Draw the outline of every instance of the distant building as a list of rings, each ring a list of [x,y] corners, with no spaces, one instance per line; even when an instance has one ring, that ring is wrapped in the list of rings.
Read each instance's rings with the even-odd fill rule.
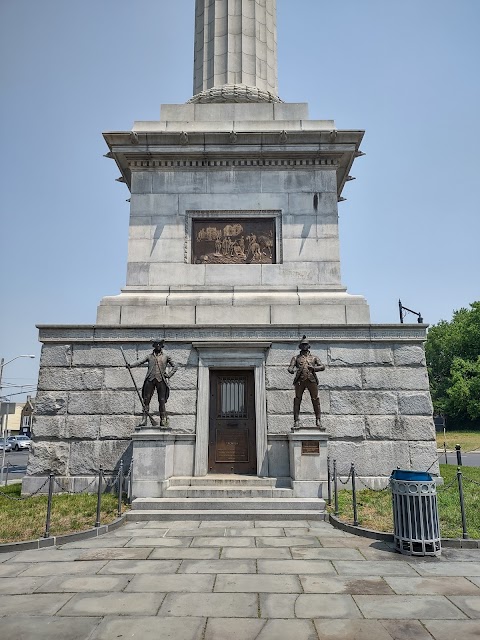
[[[20,434],[31,436],[33,414],[35,406],[35,399],[30,396],[27,396],[27,401],[22,405],[20,421]]]

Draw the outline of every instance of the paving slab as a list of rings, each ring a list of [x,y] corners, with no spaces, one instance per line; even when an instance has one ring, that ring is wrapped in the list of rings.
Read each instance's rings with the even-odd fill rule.
[[[83,561],[108,560],[126,560],[145,559],[149,556],[153,549],[153,547],[147,548],[115,548],[95,549],[84,552],[77,559]]]
[[[54,562],[34,563],[30,565],[22,572],[21,576],[51,576],[55,575],[94,574],[101,570],[105,566],[106,562],[104,559],[103,561],[83,562],[77,562],[75,561],[59,563]]]
[[[362,555],[366,560],[375,561],[401,561],[415,563],[416,559],[410,556],[401,554],[392,548],[386,547],[381,548],[371,546],[367,547],[360,547],[359,550]],[[430,559],[434,562],[439,561],[435,558]]]
[[[477,640],[480,636],[480,620],[460,620],[456,621],[440,620],[422,620],[422,622],[433,637],[437,640]]]
[[[425,629],[421,622],[416,620],[383,620],[379,622],[389,633],[394,640],[431,640],[431,636]],[[449,639],[454,640],[455,636]]]
[[[228,637],[228,640],[257,640],[259,633],[266,624],[265,620],[246,618],[239,619],[237,618],[210,618],[207,623],[204,640],[224,640]]]
[[[120,592],[116,593],[93,593],[77,594],[73,596],[57,614],[63,616],[101,616],[106,614],[123,616],[136,615],[155,615],[158,611],[161,604],[165,596],[165,593],[127,593]],[[55,594],[56,598],[63,597]]]
[[[226,528],[225,536],[241,536],[264,537],[284,537],[284,529],[280,527],[260,527],[256,528]]]
[[[200,527],[201,521],[195,520],[160,520],[162,521],[153,520],[144,522],[143,524],[145,530],[152,529],[162,529],[166,528],[169,529],[173,528],[186,529],[195,529]]]
[[[10,564],[0,564],[0,577],[4,577],[17,576],[30,567],[30,564],[24,563],[14,563]]]
[[[342,593],[349,594],[394,595],[395,593],[382,577],[362,577],[358,578],[354,577],[327,576],[319,575],[300,575],[299,578],[305,593],[323,593],[327,594]]]
[[[213,573],[218,574],[229,573],[256,574],[256,564],[255,560],[183,560],[178,572],[181,573]]]
[[[130,539],[126,546],[129,548],[150,547],[151,551],[153,547],[189,547],[193,538],[191,537],[171,538],[163,537],[148,537],[138,537]]]
[[[232,525],[236,525],[234,520],[229,520],[207,521],[209,520],[200,522],[200,528],[228,528],[232,528]],[[254,521],[243,520],[239,522],[238,526],[244,528],[254,528]],[[277,526],[267,521],[264,524],[265,527]]]
[[[295,604],[300,594],[279,594],[259,593],[260,611],[260,618],[279,618],[286,619],[295,618]]]
[[[199,527],[197,528],[183,528],[185,529],[176,528],[168,529],[166,533],[166,537],[185,537],[204,536],[202,537],[212,536],[217,537],[225,535],[225,527]]]
[[[280,520],[276,521],[262,520],[255,520],[253,523],[256,528],[274,528],[281,527],[279,528],[289,527],[293,526],[291,520]],[[296,527],[303,527],[307,528],[310,526],[306,520],[295,520],[294,523]],[[242,523],[242,526],[246,526],[246,523]],[[229,525],[231,527],[231,521]]]
[[[196,547],[255,547],[255,538],[245,537],[229,537],[231,538],[223,537],[194,537],[191,547]]]
[[[118,530],[127,530],[131,529],[136,530],[143,528],[145,528],[147,524],[147,521],[139,521],[135,522],[128,522],[122,525],[122,527]]]
[[[390,575],[409,576],[414,576],[418,577],[418,573],[407,563],[402,562],[384,561],[366,561],[360,562],[332,561],[335,568],[340,575],[345,575],[386,576]]]
[[[162,574],[171,574],[176,572],[181,564],[181,560],[112,560],[104,565],[99,574],[143,574],[147,573]],[[88,566],[89,563],[82,563]]]
[[[101,621],[101,617],[69,618],[54,617],[43,615],[28,616],[21,614],[12,616],[8,616],[1,619],[2,638],[13,640],[83,640],[90,638],[91,634]]]
[[[206,621],[202,618],[162,618],[161,620],[157,617],[109,617],[105,618],[95,632],[90,640],[117,640],[121,638],[138,638],[138,640],[202,640]]]
[[[137,530],[133,529],[126,530],[122,529],[117,530],[111,533],[107,534],[108,539],[117,538],[124,538],[126,537],[130,539],[136,537],[162,537],[166,534],[169,529],[165,527],[163,528],[152,529],[148,529],[142,528]]]
[[[60,562],[73,561],[81,557],[82,551],[78,550],[61,550],[53,548],[51,549],[28,550],[18,553],[8,561],[9,564],[19,562],[24,563],[47,562]]]
[[[341,560],[360,561],[364,560],[362,555],[357,549],[345,548],[347,549],[335,548],[322,548],[324,547],[317,548],[293,547],[290,549],[293,559],[301,559],[310,560],[314,559],[325,560]]]
[[[342,619],[363,618],[351,595],[325,594],[301,594],[298,598],[295,604],[295,613],[297,618],[344,618]]]
[[[256,594],[222,593],[197,593],[193,594],[173,593],[169,593],[166,597],[159,611],[159,616],[173,616],[220,617],[226,617],[249,618],[258,616],[258,603]],[[145,593],[141,595],[145,598]]]
[[[129,584],[129,576],[123,576],[92,575],[88,576],[70,576],[55,576],[43,582],[38,587],[36,591],[43,593],[54,593],[69,592],[73,593],[82,592],[102,592],[121,591]]]
[[[258,573],[275,574],[336,574],[332,564],[327,561],[314,560],[310,561],[304,560],[258,560]]]
[[[315,547],[319,547],[320,543],[317,538],[313,536],[309,537],[290,537],[284,536],[286,537],[269,537],[255,538],[257,547],[296,547],[300,546]]]
[[[470,618],[480,619],[480,596],[463,596],[457,595],[455,596],[450,596],[449,599],[452,602],[462,611]]]
[[[440,558],[441,561],[451,561],[470,562],[472,561],[476,562],[480,562],[480,549],[463,549],[443,548],[442,551],[442,555]]]
[[[109,538],[107,539],[102,536],[96,538],[71,542],[61,545],[59,548],[63,550],[74,549],[88,549],[124,547],[131,538],[132,537],[123,537]]]
[[[1,564],[12,558],[17,555],[17,552],[8,552],[6,553],[0,553],[0,564]]]
[[[329,536],[325,537],[320,535],[321,546],[325,547],[354,548],[361,549],[365,547],[369,547],[373,544],[379,544],[369,539],[358,536],[354,536],[349,538],[345,537],[333,537]],[[387,544],[383,548],[388,549]]]
[[[433,563],[423,562],[415,564],[415,568],[418,573],[423,576],[443,576],[447,577],[452,576],[467,576],[480,577],[480,563],[470,562],[466,563],[462,562],[454,561],[452,562],[439,562]]]
[[[0,616],[9,615],[14,615],[18,613],[25,615],[54,615],[72,598],[71,594],[31,594],[27,595],[0,595]]]
[[[255,547],[251,548],[223,548],[221,554],[221,559],[291,559],[291,554],[289,548],[262,548]]]
[[[391,636],[385,628],[380,622],[371,620],[343,619],[332,620],[316,619],[314,621],[319,640],[391,640],[395,636]],[[409,640],[413,640],[416,636],[412,636]]]
[[[217,575],[214,591],[219,592],[254,593],[302,593],[302,588],[299,580],[297,576],[289,575],[270,575],[264,574],[260,575],[228,574]]]
[[[387,595],[372,596],[370,595],[355,595],[353,597],[365,618],[374,619],[463,619],[467,617],[444,596],[422,596],[421,598],[413,596]]]
[[[31,594],[46,581],[46,577],[7,577],[0,580],[0,594],[12,595],[27,594]]]
[[[138,592],[142,593],[155,592],[212,592],[215,579],[213,574],[198,575],[176,574],[144,574],[135,576],[128,585],[124,592]]]
[[[155,549],[149,557],[149,560],[154,559],[218,559],[220,554],[220,549],[203,547],[201,548],[169,548],[164,547]]]
[[[397,595],[422,595],[426,594],[437,595],[476,595],[480,596],[480,589],[467,579],[462,577],[451,577],[447,580],[442,577],[425,578],[421,577],[416,578],[410,577],[396,577],[386,576],[384,579]]]
[[[480,577],[477,577],[469,576],[467,579],[475,585],[479,587],[480,587]]]
[[[253,637],[252,640],[293,640],[317,640],[317,636],[313,622],[306,620],[268,620],[258,635]]]

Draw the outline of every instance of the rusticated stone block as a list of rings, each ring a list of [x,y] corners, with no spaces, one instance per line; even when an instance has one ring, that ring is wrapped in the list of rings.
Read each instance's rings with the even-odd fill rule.
[[[169,428],[175,433],[182,434],[194,434],[196,427],[196,415],[168,415],[169,424]],[[168,404],[167,406],[167,415],[168,413]]]
[[[198,352],[193,348],[188,345],[182,346],[177,343],[168,343],[168,336],[166,337],[167,342],[164,353],[170,356],[177,365],[186,366],[198,366]],[[138,346],[138,359],[144,358],[152,352],[152,349],[150,345],[142,344]]]
[[[28,464],[28,475],[35,475],[47,473],[53,473],[57,475],[65,475],[68,467],[69,449],[69,444],[65,442],[38,442],[34,441],[29,457]]]
[[[396,345],[393,352],[394,356],[394,361],[396,366],[405,366],[414,365],[425,366],[425,352],[423,346],[407,345]]]
[[[130,439],[135,430],[135,428],[140,422],[142,417],[133,415],[100,416],[99,436],[103,439]]]
[[[100,414],[104,415],[113,414],[123,414],[134,415],[136,391],[91,391],[89,392],[69,392],[68,407],[69,414],[85,415],[86,414]]]
[[[41,391],[37,393],[35,404],[35,412],[37,416],[46,415],[62,415],[66,413],[67,401],[67,393],[48,393]]]
[[[131,458],[131,440],[106,440],[104,441],[77,441],[71,443],[71,447],[69,467],[69,471],[71,475],[93,474],[98,473],[100,465],[106,473],[111,473],[117,470],[121,459],[123,458],[125,467],[127,469]]]
[[[410,442],[409,447],[411,466],[412,469],[422,471],[428,471],[433,474],[438,475],[439,471],[438,456],[437,452],[436,441],[432,441],[430,442]]]
[[[421,441],[432,440],[436,437],[432,418],[425,416],[366,416],[367,432],[367,438],[383,440],[409,440]]]
[[[414,390],[418,389],[421,390],[429,388],[428,374],[425,368],[364,368],[363,375],[364,389],[371,389]]]
[[[283,343],[278,344],[273,344],[267,353],[266,362],[267,366],[274,365],[288,367],[293,357],[298,355],[299,351],[296,344],[292,343]],[[311,348],[311,352],[319,357],[321,361],[325,364],[327,363],[327,354],[328,352],[327,347],[320,345],[312,341]]]
[[[62,345],[54,344],[43,344],[40,359],[40,367],[69,367],[72,363],[72,346],[69,344]]]
[[[396,414],[398,406],[396,393],[383,391],[330,391],[330,413],[335,414],[358,414],[362,415],[377,414]]]
[[[128,344],[108,345],[75,344],[73,350],[73,366],[120,367],[126,365],[119,346],[122,346],[128,362],[134,362],[137,358],[137,348],[129,343]]]
[[[285,435],[291,432],[294,423],[293,418],[293,412],[289,415],[281,415],[267,414],[267,433],[273,435]]]
[[[357,474],[363,476],[389,476],[396,467],[410,469],[410,460],[409,443],[405,441],[373,441],[351,442],[343,440],[331,440],[328,445],[328,449],[331,460],[336,459],[340,475],[348,475],[350,464],[354,463]]]
[[[130,374],[126,367],[110,367],[105,370],[104,388],[108,390],[114,390],[123,389],[130,390],[134,388]],[[147,371],[147,367],[140,367],[131,369],[133,376],[138,388],[141,390]]]
[[[175,414],[186,415],[196,414],[196,393],[192,391],[180,390],[172,390],[166,406],[168,414]],[[154,407],[157,411],[157,405],[152,399],[151,408]]]
[[[342,346],[338,346],[330,347],[329,354],[329,365],[343,365],[347,366],[356,365],[393,365],[393,353],[391,348],[381,345],[373,345],[366,347],[362,345],[353,344]]]
[[[420,415],[431,416],[433,413],[433,406],[429,392],[419,393],[421,392],[414,393],[400,392],[398,396],[399,412],[405,415]]]
[[[337,415],[327,415],[322,417],[322,424],[330,438],[365,438],[365,416]]]
[[[44,367],[40,369],[38,384],[38,389],[43,391],[45,390],[49,391],[88,390],[98,390],[102,389],[104,376],[104,371],[101,369],[86,369],[67,367]]]
[[[292,391],[267,390],[267,414],[288,414],[293,415],[293,402],[295,394],[292,386]],[[319,394],[321,410],[324,413],[330,413],[330,391],[321,390]],[[310,413],[313,411],[310,396],[308,390],[305,390],[301,406],[301,413]]]
[[[34,438],[52,438],[67,439],[72,438],[93,439],[97,439],[99,434],[100,416],[72,416],[65,415],[61,416],[35,416],[33,431]]]
[[[196,395],[197,383],[197,367],[184,367],[182,365],[170,380],[170,387],[173,394],[177,389],[184,390],[192,390],[194,395]]]
[[[66,428],[66,415],[53,415],[49,416],[45,415],[34,415],[33,420],[32,435],[34,439],[49,438],[60,438],[64,437]]]

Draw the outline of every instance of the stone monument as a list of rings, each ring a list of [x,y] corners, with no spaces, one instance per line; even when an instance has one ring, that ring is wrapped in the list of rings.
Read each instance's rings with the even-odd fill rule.
[[[86,486],[101,465],[113,474],[122,456],[127,463],[134,449],[136,496],[153,497],[169,495],[176,478],[208,478],[220,474],[251,474],[291,488],[291,497],[322,495],[326,474],[326,452],[337,461],[340,472],[347,474],[352,461],[363,480],[382,485],[395,467],[438,470],[431,404],[423,346],[427,325],[372,325],[365,297],[348,293],[341,279],[337,207],[355,159],[361,155],[362,130],[338,130],[333,120],[309,120],[307,104],[284,104],[277,95],[276,8],[275,0],[196,0],[194,95],[185,105],[161,105],[160,121],[136,121],[131,130],[104,133],[109,152],[131,194],[127,275],[121,294],[102,298],[94,326],[39,326],[42,348],[33,449],[23,487],[29,492],[39,486],[51,469],[72,487]],[[171,381],[169,433],[149,428],[134,433],[143,409],[130,381],[120,350],[122,346],[130,361],[144,358],[152,339],[167,339],[172,359],[179,364],[179,373]],[[292,431],[292,379],[287,370],[302,334],[309,336],[312,350],[326,366],[318,383],[323,432],[307,407],[298,415],[300,429]]]

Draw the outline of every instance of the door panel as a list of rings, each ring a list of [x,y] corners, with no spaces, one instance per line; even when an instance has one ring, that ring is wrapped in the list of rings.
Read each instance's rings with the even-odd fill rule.
[[[256,474],[256,449],[254,383],[253,371],[210,370],[210,374],[209,449],[209,473],[223,473]]]

